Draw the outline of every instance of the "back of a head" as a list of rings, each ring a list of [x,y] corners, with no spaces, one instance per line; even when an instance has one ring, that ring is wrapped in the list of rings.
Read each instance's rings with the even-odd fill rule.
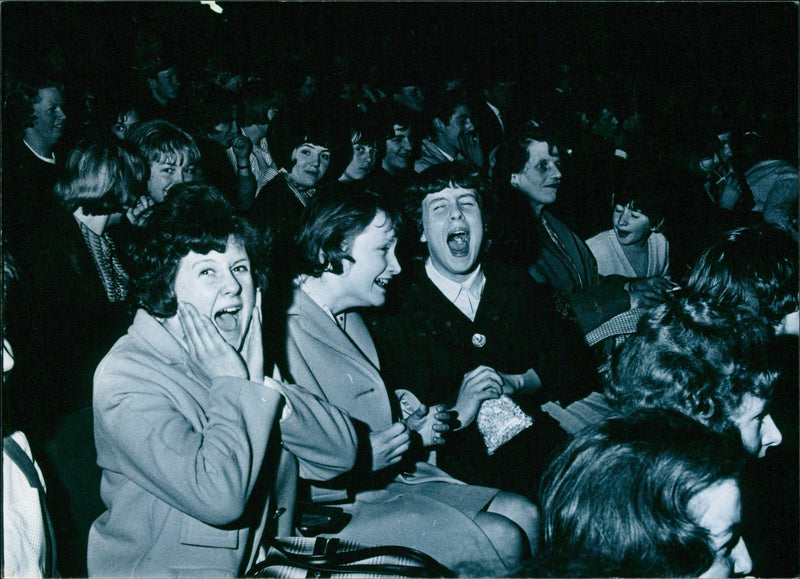
[[[642,408],[658,408],[675,410],[693,418],[718,431],[730,429],[746,393],[769,401],[777,375],[770,360],[769,351],[773,336],[771,328],[746,309],[722,306],[702,297],[689,295],[661,305],[644,316],[640,321],[636,332],[629,337],[623,345],[610,354],[605,374],[605,397],[617,411],[627,414]]]
[[[660,410],[644,410],[626,417],[614,417],[577,435],[549,466],[544,476],[541,491],[543,550],[539,565],[561,576],[696,577],[709,568],[715,559],[707,531],[690,514],[689,502],[698,493],[724,480],[738,480],[744,457],[737,437],[729,433],[718,434],[680,413]]]
[[[55,187],[55,192],[67,208],[71,210],[81,207],[85,213],[95,215],[104,215],[124,212],[126,208],[133,206],[140,197],[146,193],[145,180],[147,173],[147,165],[132,145],[107,139],[85,141],[77,145],[68,155],[63,173]]]
[[[798,246],[789,233],[776,227],[765,224],[739,228],[723,234],[719,240],[703,252],[692,268],[686,288],[719,304],[737,305],[748,307],[757,315],[764,317],[771,325],[776,326],[788,314],[798,309]]]

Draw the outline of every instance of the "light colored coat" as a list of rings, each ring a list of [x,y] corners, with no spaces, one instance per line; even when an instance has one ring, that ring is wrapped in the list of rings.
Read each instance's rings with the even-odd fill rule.
[[[233,377],[209,379],[192,368],[185,348],[154,318],[140,310],[126,336],[119,340],[97,368],[94,384],[94,414],[98,464],[103,469],[101,492],[107,511],[93,523],[89,536],[88,564],[89,576],[206,577],[236,577],[259,555],[259,545],[270,515],[284,513],[265,532],[291,535],[299,456],[302,476],[317,480],[331,478],[353,467],[357,442],[352,424],[346,416],[301,388],[288,389],[269,378],[263,384]]]
[[[476,513],[497,494],[498,490],[462,484],[428,462],[416,462],[414,472],[399,474],[384,487],[367,490],[311,488],[316,502],[349,498],[352,502],[345,508],[353,514],[353,519],[338,536],[374,544],[399,544],[422,550],[451,568],[471,564],[491,574],[507,572],[488,538],[457,503],[478,505]],[[293,302],[288,311],[287,334],[287,360],[292,381],[304,384],[311,391],[347,412],[355,419],[368,425],[373,432],[390,428],[393,421],[390,396],[381,376],[376,350],[365,323],[357,312],[347,312],[345,325],[346,333],[339,328],[331,316],[300,288],[295,288]],[[446,489],[433,488],[424,483],[445,483]],[[418,400],[409,393],[410,398],[409,411]],[[456,498],[451,502],[443,497],[450,493]]]
[[[623,250],[613,229],[602,232],[585,241],[597,261],[598,274],[602,276],[620,275],[630,278],[640,277],[633,268]],[[648,261],[648,268],[645,277],[662,276],[668,276],[669,264],[669,243],[664,235],[656,232],[651,234],[647,239]]]

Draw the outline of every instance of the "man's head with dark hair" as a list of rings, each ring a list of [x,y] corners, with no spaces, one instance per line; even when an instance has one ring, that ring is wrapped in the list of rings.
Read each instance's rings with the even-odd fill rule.
[[[469,96],[460,88],[442,90],[427,101],[427,115],[429,135],[435,144],[450,154],[458,153],[461,149],[459,138],[464,133],[470,133],[476,131],[471,116]]]
[[[738,428],[745,449],[754,456],[764,456],[768,447],[779,444],[783,438],[769,414],[769,406],[778,372],[772,366],[769,355],[773,334],[772,329],[746,309],[721,306],[703,297],[688,296],[661,305],[644,316],[640,321],[636,332],[630,336],[622,346],[611,354],[606,371],[606,397],[613,408],[626,415],[642,408],[662,408],[680,411],[718,432]]]
[[[752,562],[738,530],[741,513],[739,481],[744,455],[735,435],[716,433],[677,411],[648,409],[622,417],[613,417],[578,434],[549,466],[543,478],[541,493],[543,548],[542,563],[558,576],[689,577],[724,577],[751,571]]]
[[[405,196],[406,213],[411,221],[416,224],[420,242],[427,245],[428,255],[433,266],[439,273],[451,280],[460,283],[469,277],[479,264],[482,251],[486,243],[485,235],[486,225],[483,213],[483,198],[486,188],[482,180],[474,171],[462,164],[453,162],[435,165],[420,173],[416,181],[406,189]]]

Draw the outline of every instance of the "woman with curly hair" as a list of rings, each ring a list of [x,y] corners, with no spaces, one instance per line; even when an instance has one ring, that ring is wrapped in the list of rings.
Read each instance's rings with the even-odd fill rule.
[[[101,492],[106,511],[94,521],[89,535],[88,566],[89,576],[240,577],[259,554],[263,532],[291,535],[298,461],[302,475],[315,481],[331,478],[350,469],[355,461],[355,434],[348,417],[297,387],[289,389],[265,376],[257,286],[263,285],[265,237],[244,220],[234,216],[231,205],[215,189],[204,185],[176,184],[166,201],[150,208],[134,251],[134,294],[139,309],[132,325],[101,362],[95,374],[93,402],[98,465],[103,469]]]

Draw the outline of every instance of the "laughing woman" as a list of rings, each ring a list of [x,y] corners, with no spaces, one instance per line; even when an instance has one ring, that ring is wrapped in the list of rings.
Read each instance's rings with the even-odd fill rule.
[[[302,273],[295,279],[294,300],[288,312],[287,360],[290,376],[350,415],[359,433],[360,458],[352,472],[325,485],[310,488],[313,502],[344,502],[344,509],[354,517],[338,536],[375,544],[403,544],[423,551],[462,573],[493,576],[507,575],[536,542],[538,512],[525,498],[489,488],[465,485],[429,463],[415,459],[417,449],[442,444],[448,416],[443,407],[426,408],[409,391],[390,391],[383,381],[374,343],[357,309],[384,305],[386,286],[401,269],[395,255],[397,218],[386,202],[369,191],[348,193],[330,192],[315,199],[306,212],[298,239]]]
[[[355,432],[347,416],[298,387],[290,389],[264,376],[261,327],[256,288],[263,275],[263,238],[246,222],[233,216],[231,206],[215,189],[202,185],[176,184],[166,201],[149,209],[134,256],[134,291],[140,308],[131,327],[106,356],[95,373],[93,401],[98,464],[102,469],[101,493],[106,510],[91,526],[88,550],[88,575],[104,577],[240,577],[257,554],[267,519],[279,534],[291,535],[298,461],[302,476],[318,480],[331,478],[349,470],[355,461]]]

